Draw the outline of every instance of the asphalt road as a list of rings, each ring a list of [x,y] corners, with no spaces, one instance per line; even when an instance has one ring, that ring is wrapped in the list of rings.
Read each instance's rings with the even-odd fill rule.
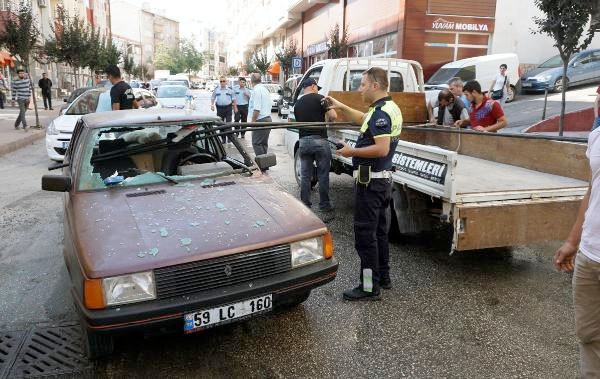
[[[329,224],[334,236],[336,255],[340,262],[338,277],[333,283],[316,290],[305,303],[292,310],[276,312],[190,336],[170,335],[143,339],[135,336],[119,339],[115,355],[94,364],[95,375],[101,378],[196,378],[245,377],[249,378],[362,377],[497,377],[565,378],[577,376],[577,347],[573,327],[570,275],[555,273],[549,259],[558,243],[448,255],[450,235],[443,233],[416,240],[391,242],[392,290],[384,291],[384,300],[376,303],[348,303],[341,300],[341,292],[357,284],[359,261],[353,247],[352,216],[352,179],[332,174],[331,193],[337,218]],[[40,178],[49,162],[40,142],[0,158],[0,174],[5,184],[0,190],[0,331],[22,330],[34,324],[63,322],[76,319],[71,302],[67,274],[62,261],[61,194],[40,191]],[[273,152],[277,153],[278,165],[268,172],[285,190],[297,196],[298,189],[293,176],[292,160],[285,154],[281,131],[273,131],[270,143]],[[206,92],[197,101],[206,102]]]

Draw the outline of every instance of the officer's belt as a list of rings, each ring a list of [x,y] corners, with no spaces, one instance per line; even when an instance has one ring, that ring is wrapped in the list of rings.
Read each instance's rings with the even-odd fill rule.
[[[370,178],[373,179],[388,179],[392,177],[392,175],[391,171],[381,171],[377,172],[370,172]],[[353,176],[356,180],[358,177],[358,170],[354,170],[353,172]]]

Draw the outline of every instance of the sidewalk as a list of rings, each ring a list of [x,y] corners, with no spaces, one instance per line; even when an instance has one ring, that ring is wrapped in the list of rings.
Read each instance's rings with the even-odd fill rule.
[[[0,156],[12,152],[30,144],[39,139],[44,138],[45,134],[45,128],[54,118],[58,116],[58,110],[44,110],[43,105],[38,108],[40,124],[44,127],[42,129],[30,128],[26,131],[14,129],[14,123],[18,115],[18,108],[10,106],[10,101],[7,107],[0,109]],[[32,104],[32,109],[27,111],[26,116],[28,126],[35,126],[35,115]]]

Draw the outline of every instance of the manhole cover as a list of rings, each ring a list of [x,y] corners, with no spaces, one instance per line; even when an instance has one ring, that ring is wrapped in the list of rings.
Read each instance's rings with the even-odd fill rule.
[[[92,367],[84,353],[81,338],[81,328],[77,323],[67,325],[48,327],[35,327],[22,337],[16,352],[12,354],[13,359],[7,360],[5,364],[10,366],[3,369],[1,378],[61,378],[90,376]],[[12,357],[7,353],[8,359]]]

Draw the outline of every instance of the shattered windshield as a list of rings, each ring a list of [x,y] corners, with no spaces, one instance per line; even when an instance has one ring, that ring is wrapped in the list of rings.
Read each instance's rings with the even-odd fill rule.
[[[212,178],[238,173],[249,173],[252,163],[244,149],[234,137],[234,143],[225,150],[222,145],[212,123],[205,124],[139,125],[94,129],[82,143],[85,144],[78,176],[78,190],[95,190],[116,187],[125,187],[165,183],[178,184],[183,181]]]

